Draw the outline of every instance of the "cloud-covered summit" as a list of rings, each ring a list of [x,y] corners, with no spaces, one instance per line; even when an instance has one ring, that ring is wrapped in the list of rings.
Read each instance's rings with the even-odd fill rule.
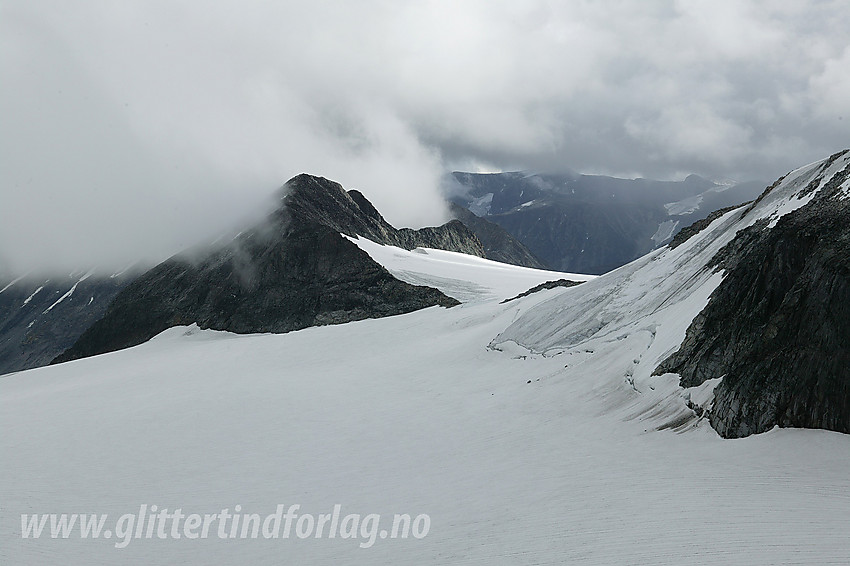
[[[437,224],[446,217],[437,186],[446,170],[560,169],[670,179],[694,172],[710,178],[773,179],[793,165],[846,147],[850,121],[850,14],[841,1],[595,2],[94,2],[10,1],[0,4],[0,117],[0,254],[14,265],[43,262],[75,263],[132,255],[162,256],[257,208],[274,188],[301,171],[319,174],[363,191],[394,225]]]

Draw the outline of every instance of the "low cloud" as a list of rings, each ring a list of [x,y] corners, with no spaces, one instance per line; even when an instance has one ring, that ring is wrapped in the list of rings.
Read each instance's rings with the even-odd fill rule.
[[[5,86],[0,96],[0,255],[17,268],[49,264],[67,266],[141,258],[159,259],[258,213],[276,187],[300,171],[318,174],[363,191],[394,224],[418,227],[446,220],[439,187],[445,170],[575,169],[579,171],[670,178],[693,172],[710,177],[770,180],[795,167],[848,145],[850,53],[846,36],[850,15],[840,2],[481,2],[108,2],[82,0],[76,3],[7,1],[0,8],[0,69]]]

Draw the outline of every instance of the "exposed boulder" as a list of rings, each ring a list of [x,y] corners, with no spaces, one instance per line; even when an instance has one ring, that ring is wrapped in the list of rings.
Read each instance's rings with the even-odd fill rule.
[[[502,304],[522,298],[541,291],[562,287],[566,288],[575,286],[584,282],[580,281],[575,281],[564,279],[558,279],[560,280],[547,281],[531,288],[513,297],[503,300]]]

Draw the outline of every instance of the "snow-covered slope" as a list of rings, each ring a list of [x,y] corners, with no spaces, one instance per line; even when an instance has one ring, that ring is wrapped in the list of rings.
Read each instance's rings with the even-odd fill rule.
[[[2,539],[0,561],[5,564],[284,564],[681,564],[707,561],[726,564],[839,564],[850,554],[848,537],[850,437],[816,431],[783,430],[739,441],[722,441],[706,426],[684,436],[601,412],[610,405],[605,392],[595,389],[595,373],[564,372],[564,356],[548,358],[485,348],[491,337],[540,298],[532,297],[506,304],[475,304],[277,335],[242,336],[178,327],[136,348],[18,374],[0,381]],[[370,549],[359,548],[360,539],[218,540],[132,539],[125,549],[115,549],[115,539],[21,539],[20,514],[33,512],[134,514],[142,503],[201,515],[240,505],[244,513],[272,514],[277,504],[301,504],[301,513],[328,513],[339,503],[344,513],[429,514],[432,528],[425,539],[378,539]]]
[[[293,563],[324,564],[845,564],[849,555],[850,436],[823,431],[782,429],[740,440],[723,440],[685,404],[710,404],[713,381],[689,392],[680,389],[674,375],[650,376],[657,362],[679,346],[688,325],[723,277],[704,265],[741,226],[785,211],[805,170],[786,177],[784,201],[767,194],[749,214],[732,210],[674,249],[659,250],[613,272],[571,288],[545,290],[503,305],[498,301],[522,281],[533,284],[531,272],[428,250],[404,252],[358,240],[358,244],[391,271],[469,293],[467,302],[450,310],[434,307],[404,315],[301,330],[282,335],[236,335],[177,326],[131,349],[0,378],[0,475],[0,561],[4,564],[270,564]],[[124,549],[115,549],[116,539],[21,539],[21,513],[108,513],[107,529],[120,514],[136,512],[141,504],[210,515],[240,505],[243,513],[272,514],[277,504],[301,504],[300,513],[328,513],[339,503],[344,513],[382,513],[382,523],[395,513],[428,514],[431,524],[423,539],[377,539],[370,548],[359,548],[363,538],[218,539],[133,538]]]
[[[662,362],[678,349],[691,322],[705,307],[712,293],[723,280],[723,272],[710,265],[719,252],[743,230],[763,221],[769,231],[781,217],[799,209],[810,202],[848,167],[850,153],[845,153],[832,160],[824,160],[792,171],[753,204],[728,211],[679,246],[662,248],[597,279],[563,292],[540,304],[516,320],[493,341],[495,345],[507,342],[550,356],[563,358],[567,376],[597,375],[596,385],[608,400],[612,408],[625,406],[625,416],[649,418],[655,426],[672,426],[680,430],[701,417],[686,405],[690,392],[678,388],[679,376],[674,374],[652,375]],[[716,375],[711,382],[715,386],[723,375]]]
[[[543,282],[562,279],[580,282],[592,280],[597,276],[548,271],[515,266],[461,253],[428,248],[418,248],[411,250],[378,244],[363,237],[350,239],[399,279],[408,283],[433,287],[462,302],[481,301],[496,299],[503,300],[514,296]]]

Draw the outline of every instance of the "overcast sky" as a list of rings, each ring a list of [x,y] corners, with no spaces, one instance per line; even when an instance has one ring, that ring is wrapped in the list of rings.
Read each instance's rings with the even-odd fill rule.
[[[66,265],[168,254],[249,213],[289,177],[301,172],[317,173],[363,191],[394,224],[419,226],[444,220],[438,179],[447,170],[560,170],[672,179],[695,173],[712,178],[771,181],[785,172],[850,145],[850,12],[846,0],[826,1],[492,1],[409,2],[405,1],[102,1],[0,0],[0,256],[17,268],[48,263]]]

